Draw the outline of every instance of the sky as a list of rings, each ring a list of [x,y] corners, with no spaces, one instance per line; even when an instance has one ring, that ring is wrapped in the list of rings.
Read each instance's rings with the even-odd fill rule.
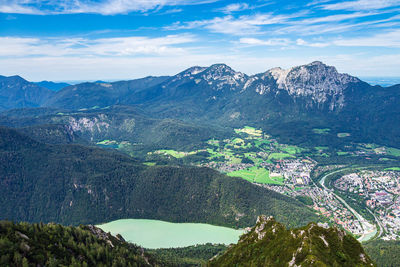
[[[263,0],[241,1],[206,0],[17,0],[0,0],[0,75],[19,75],[31,81],[49,80],[56,81],[87,80],[114,80],[138,78],[153,75],[173,75],[191,66],[207,66],[217,63],[224,63],[236,70],[250,75],[262,72],[274,67],[288,68],[318,60],[336,67],[339,71],[359,77],[400,77],[400,0],[349,0],[341,1],[321,0],[307,1]]]

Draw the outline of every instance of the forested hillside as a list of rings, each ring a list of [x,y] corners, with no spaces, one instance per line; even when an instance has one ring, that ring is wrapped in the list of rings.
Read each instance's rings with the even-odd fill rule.
[[[160,266],[153,257],[144,252],[143,248],[125,242],[121,236],[114,237],[93,226],[89,226],[69,227],[56,224],[42,224],[14,223],[6,221],[0,221],[0,266],[21,266],[25,267],[32,266],[118,266]]]
[[[79,224],[100,223],[122,218],[136,218],[159,219],[174,222],[202,222],[226,226],[245,227],[253,224],[258,215],[263,214],[273,215],[288,226],[299,226],[318,219],[315,213],[296,200],[250,183],[239,178],[231,178],[211,169],[194,167],[146,166],[120,153],[74,145],[46,145],[35,141],[13,129],[0,128],[0,213],[3,219],[34,222],[56,222],[66,224]]]

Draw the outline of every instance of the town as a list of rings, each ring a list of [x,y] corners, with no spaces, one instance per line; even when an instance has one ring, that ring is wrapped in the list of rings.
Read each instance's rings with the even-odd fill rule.
[[[372,227],[376,223],[382,226],[384,234],[383,239],[400,239],[400,185],[400,173],[397,169],[382,171],[362,171],[344,175],[335,181],[334,188],[347,195],[356,195],[363,198],[366,208],[374,213],[377,221],[360,221],[360,217],[333,192],[334,190],[319,185],[311,179],[312,172],[315,177],[319,177],[322,173],[329,172],[346,167],[344,164],[319,165],[315,158],[331,156],[331,154],[346,156],[376,156],[394,155],[399,152],[395,149],[380,147],[370,144],[355,144],[351,147],[347,147],[348,151],[332,152],[327,147],[303,148],[298,146],[282,144],[270,136],[255,128],[247,126],[241,129],[235,129],[235,134],[229,139],[220,140],[212,139],[207,141],[202,149],[189,152],[182,152],[171,150],[160,150],[148,153],[149,157],[155,155],[180,159],[188,156],[202,153],[206,157],[191,164],[207,167],[217,170],[230,176],[244,179],[257,185],[300,200],[335,225],[339,226],[357,237],[362,237],[366,235],[366,224]]]
[[[399,197],[400,193],[400,172],[392,170],[380,171],[365,170],[348,174],[343,176],[334,182],[334,186],[339,190],[345,192],[350,195],[353,194],[362,197],[366,207],[373,211],[383,228],[384,232],[382,239],[389,240],[399,239],[400,235],[400,201]]]

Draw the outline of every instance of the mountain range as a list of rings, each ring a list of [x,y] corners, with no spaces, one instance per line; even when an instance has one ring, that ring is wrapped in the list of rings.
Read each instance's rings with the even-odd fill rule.
[[[150,77],[134,80],[108,83],[100,82],[72,85],[55,92],[26,81],[19,77],[2,77],[0,106],[3,110],[24,107],[43,107],[68,110],[107,108],[111,106],[131,106],[140,110],[149,117],[163,119],[175,119],[190,123],[235,127],[251,124],[262,128],[272,134],[279,136],[286,142],[314,142],[322,137],[313,135],[312,129],[328,127],[334,130],[323,138],[325,143],[338,143],[336,132],[346,132],[351,135],[346,139],[367,142],[374,142],[397,147],[400,141],[400,126],[394,122],[399,121],[400,117],[399,103],[400,85],[386,87],[372,86],[355,77],[340,73],[334,68],[317,61],[309,64],[288,69],[274,68],[263,73],[249,76],[236,71],[224,64],[216,64],[209,67],[192,67],[174,76]]]

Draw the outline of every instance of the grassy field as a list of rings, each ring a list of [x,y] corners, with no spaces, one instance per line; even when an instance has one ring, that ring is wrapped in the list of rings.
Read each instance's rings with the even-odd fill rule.
[[[235,129],[235,132],[238,133],[245,133],[252,136],[257,137],[261,137],[262,135],[262,131],[260,130],[258,130],[253,127],[245,126],[244,128],[240,129]]]
[[[400,149],[388,147],[387,146],[386,150],[388,154],[393,156],[400,157]]]
[[[153,153],[167,155],[169,155],[176,158],[182,158],[189,155],[193,155],[199,152],[200,151],[183,152],[172,150],[158,150]]]
[[[337,136],[340,138],[342,138],[350,136],[350,133],[337,133]]]
[[[271,142],[271,141],[263,139],[259,139],[254,141],[254,145],[258,148],[264,144],[268,144],[268,146]]]
[[[389,168],[384,169],[386,170],[395,171],[400,171],[400,167],[393,167]]]
[[[287,153],[271,153],[268,158],[268,160],[279,160],[287,158],[296,158],[292,155]]]
[[[208,144],[219,147],[220,145],[220,141],[219,140],[211,139],[207,141],[207,145]]]
[[[287,145],[289,146],[281,146],[282,150],[288,153],[289,154],[293,154],[291,155],[301,153],[304,149],[301,148],[296,146],[291,146]]]
[[[311,130],[313,131],[313,132],[317,134],[326,134],[331,131],[330,130],[329,128],[315,128]]]
[[[273,184],[282,185],[283,183],[283,178],[281,177],[275,177],[271,178],[269,175],[269,171],[263,168],[254,167],[250,167],[252,168],[242,170],[234,171],[233,172],[226,174],[229,176],[242,178],[250,182],[254,182],[264,184]]]
[[[114,140],[109,140],[107,139],[96,143],[98,146],[108,148],[115,148],[115,149],[119,148],[118,142]]]
[[[338,155],[340,156],[347,155],[350,153],[348,152],[338,151],[337,154]]]

